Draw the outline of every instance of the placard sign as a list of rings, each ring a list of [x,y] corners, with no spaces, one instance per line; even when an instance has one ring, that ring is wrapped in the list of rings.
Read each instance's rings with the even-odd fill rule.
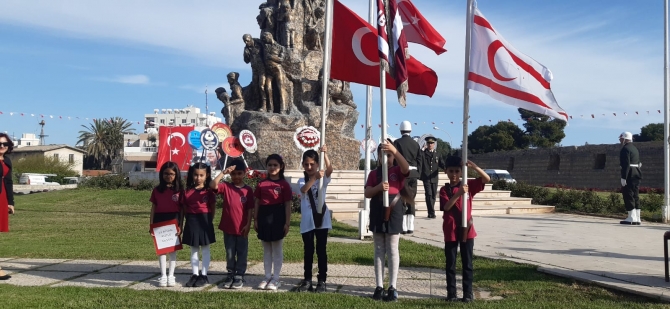
[[[200,143],[201,142],[203,148],[207,150],[215,150],[219,144],[219,138],[217,134],[213,131],[209,129],[205,129],[201,131]]]
[[[153,239],[157,256],[177,251],[182,249],[181,241],[178,235],[177,227],[178,223],[176,219],[171,220],[152,224],[151,223],[150,227],[154,234]]]
[[[242,130],[239,137],[241,144],[246,150],[247,152],[251,153],[255,153],[257,149],[257,143],[256,138],[252,132],[248,130]]]

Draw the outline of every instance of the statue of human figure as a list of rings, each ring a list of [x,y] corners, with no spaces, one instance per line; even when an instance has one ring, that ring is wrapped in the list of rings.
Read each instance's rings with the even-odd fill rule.
[[[294,47],[294,31],[292,19],[291,15],[293,10],[289,1],[290,0],[281,0],[279,9],[278,10],[276,18],[277,22],[277,30],[276,34],[277,40],[280,44],[287,47],[292,48]]]
[[[250,34],[243,34],[243,40],[245,44],[244,53],[244,63],[251,64],[252,72],[252,78],[253,92],[257,94],[256,98],[258,98],[261,103],[258,110],[265,110],[268,89],[266,87],[266,70],[263,57],[263,45],[260,39],[253,38]],[[271,89],[269,89],[270,93]]]
[[[257,17],[257,21],[262,33],[263,32],[266,31],[274,32],[275,26],[276,21],[274,16],[275,14],[276,0],[272,0],[270,1],[264,2],[260,4],[259,9],[260,11]]]
[[[325,13],[325,3],[321,0],[305,0],[305,3],[308,14],[306,16],[306,20],[305,25],[306,27],[304,40],[308,49],[313,50],[322,50],[322,35],[320,27],[320,20],[324,17]]]
[[[231,93],[230,99],[228,103],[229,111],[229,123],[232,124],[237,117],[245,110],[244,101],[242,91],[242,86],[238,83],[239,76],[239,72],[230,72],[227,76],[228,82],[230,87]]]
[[[232,124],[232,121],[230,121],[230,112],[229,107],[230,109],[229,101],[230,103],[230,97],[227,92],[225,88],[221,87],[218,87],[215,91],[216,94],[218,99],[224,104],[223,108],[221,109],[221,113],[223,116],[227,124]]]
[[[267,92],[266,111],[271,113],[274,109],[273,94],[273,90],[272,86],[276,84],[276,88],[279,92],[279,112],[287,114],[290,112],[289,108],[286,102],[286,97],[284,85],[284,72],[282,66],[282,62],[284,58],[284,47],[275,42],[271,32],[263,32],[262,35],[264,46],[266,73],[266,86]]]

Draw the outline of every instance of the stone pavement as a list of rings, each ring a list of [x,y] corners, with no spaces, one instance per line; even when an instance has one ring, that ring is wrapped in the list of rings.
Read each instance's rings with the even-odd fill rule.
[[[182,292],[203,291],[218,292],[259,291],[255,288],[263,278],[263,264],[259,262],[251,262],[248,267],[245,286],[239,290],[222,289],[225,271],[225,262],[213,261],[208,276],[211,284],[201,288],[188,288],[183,286],[190,278],[191,272],[190,261],[178,261],[175,272],[177,287],[158,287],[159,270],[157,261],[120,261],[45,259],[22,259],[0,258],[0,267],[13,277],[8,280],[0,281],[0,284],[8,284],[20,286],[46,286],[55,287],[68,286],[91,287],[126,288],[138,290],[152,290],[163,289]],[[401,268],[398,277],[399,298],[446,298],[445,272],[441,270],[425,268]],[[375,285],[373,266],[353,265],[329,265],[328,292],[368,297],[372,295]],[[302,279],[303,267],[302,263],[285,263],[282,269],[281,286],[278,292],[292,291]],[[477,290],[474,296],[479,299],[492,300],[501,298],[491,296],[487,290]]]
[[[539,271],[551,274],[593,283],[614,289],[646,296],[652,298],[670,301],[670,284],[664,281],[663,233],[670,230],[670,225],[643,222],[641,226],[627,226],[619,224],[619,219],[553,213],[551,214],[538,214],[486,216],[475,216],[474,223],[478,235],[475,241],[475,255],[489,258],[506,259],[518,262],[537,265]],[[414,234],[402,238],[443,247],[442,218],[435,219],[416,218]],[[357,227],[357,222],[352,221],[348,223]]]

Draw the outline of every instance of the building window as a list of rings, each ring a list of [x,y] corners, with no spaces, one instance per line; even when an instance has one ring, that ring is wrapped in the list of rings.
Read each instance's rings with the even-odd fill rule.
[[[74,154],[69,154],[69,163],[74,163]]]
[[[27,142],[27,146],[30,146],[31,144],[31,142]]]
[[[145,163],[144,161],[144,168],[147,169],[156,169],[157,167],[157,162],[146,161]]]
[[[514,168],[515,158],[513,157],[509,157],[507,169],[508,171],[512,171]]]
[[[160,124],[165,124],[165,119],[160,119]]]
[[[549,160],[549,164],[547,170],[559,170],[560,166],[560,156],[557,154],[551,154]]]
[[[187,120],[186,119],[182,119],[182,124],[186,124],[187,122]]]
[[[606,154],[596,154],[595,156],[594,169],[605,169],[606,161]]]
[[[59,157],[59,153],[58,155],[57,153],[52,156],[56,159],[60,158]]]
[[[196,120],[195,119],[191,119],[191,123],[194,124],[196,123]]]

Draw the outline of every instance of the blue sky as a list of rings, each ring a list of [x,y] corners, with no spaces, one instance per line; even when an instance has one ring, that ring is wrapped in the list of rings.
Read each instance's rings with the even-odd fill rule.
[[[150,0],[144,1],[36,1],[4,0],[0,18],[0,130],[19,136],[23,133],[39,133],[40,114],[45,115],[47,143],[75,143],[82,124],[90,123],[90,119],[118,116],[134,121],[136,130],[141,131],[140,121],[155,108],[181,108],[191,104],[205,108],[204,89],[208,86],[210,111],[219,111],[222,105],[213,94],[215,87],[227,86],[225,75],[231,71],[239,71],[242,85],[248,84],[251,76],[250,68],[242,60],[242,33],[259,33],[255,18],[260,0],[167,1]],[[583,1],[479,0],[478,7],[496,29],[519,50],[547,66],[553,73],[552,89],[558,102],[574,118],[569,123],[562,145],[616,143],[620,131],[637,133],[643,125],[664,120],[657,110],[663,109],[663,1]],[[407,108],[403,109],[393,100],[389,100],[388,111],[389,132],[398,136],[396,124],[404,120],[419,123],[413,128],[416,135],[430,133],[449,141],[447,133],[432,130],[432,122],[449,133],[455,144],[460,144],[462,111],[466,0],[413,0],[415,5],[446,39],[448,52],[438,56],[422,46],[410,44],[410,53],[437,72],[439,79],[438,88],[433,98],[409,95]],[[485,95],[471,91],[471,129],[509,118],[521,126],[516,108],[497,102]],[[365,86],[351,85],[360,114],[355,138],[363,139]],[[340,0],[346,5],[367,19],[367,0]],[[379,137],[379,109],[376,103],[373,108],[374,135]],[[374,100],[379,100],[379,89],[374,89]]]

